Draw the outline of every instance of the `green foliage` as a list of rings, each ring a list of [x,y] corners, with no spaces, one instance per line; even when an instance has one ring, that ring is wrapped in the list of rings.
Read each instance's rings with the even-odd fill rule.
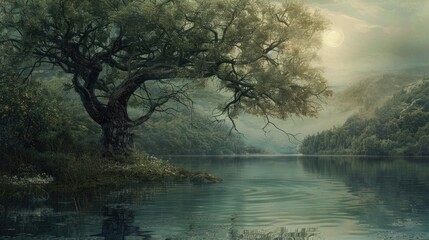
[[[418,80],[418,77],[413,75],[399,74],[385,74],[383,75],[371,76],[357,82],[348,87],[343,91],[339,92],[335,97],[337,102],[342,103],[346,109],[353,107],[353,108],[357,107],[361,111],[366,114],[370,114],[377,108],[384,104],[391,97],[399,92],[408,85]]]
[[[429,81],[421,81],[415,83],[397,94],[391,99],[386,102],[383,106],[376,110],[373,118],[368,118],[358,114],[349,118],[343,126],[334,128],[305,138],[301,147],[300,152],[307,154],[354,154],[377,155],[395,155],[399,154],[412,155],[429,155],[428,149],[429,143],[429,110],[428,106],[429,100]]]
[[[78,150],[78,149],[93,152],[92,147],[98,145],[98,135],[100,131],[97,125],[88,117],[79,101],[69,93],[61,90],[57,85],[52,83],[59,80],[53,81],[46,80],[37,82],[32,81],[24,84],[10,81],[1,84],[0,93],[0,129],[3,134],[0,137],[0,148],[3,151],[19,151],[20,149],[33,148],[42,151],[71,152]]]
[[[51,131],[58,129],[61,120],[60,111],[60,104],[57,97],[49,91],[43,85],[31,82],[26,84],[21,84],[13,82],[0,85],[0,132],[2,133],[0,137],[0,148],[4,150],[10,148],[34,147]]]
[[[73,90],[69,89],[67,84],[69,76],[56,76],[48,71],[40,71],[37,76],[39,81],[48,89],[51,94],[57,96],[57,97],[61,104],[60,114],[61,116],[61,122],[59,128],[52,132],[50,135],[43,139],[45,142],[42,151],[65,152],[84,152],[91,153],[98,152],[99,142],[101,131],[99,125],[92,120],[85,111],[84,107],[78,96]]]

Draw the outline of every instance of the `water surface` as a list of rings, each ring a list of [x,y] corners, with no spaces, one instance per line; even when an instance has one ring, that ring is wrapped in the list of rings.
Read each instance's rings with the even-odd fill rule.
[[[88,194],[72,193],[68,196],[54,198],[47,201],[22,204],[7,203],[2,214],[0,236],[19,236],[23,238],[61,238],[126,239],[238,239],[244,231],[278,231],[283,228],[293,231],[304,228],[317,232],[317,239],[429,239],[429,159],[425,158],[412,159],[396,158],[277,156],[233,156],[227,157],[173,157],[169,160],[188,169],[199,170],[206,170],[223,178],[224,182],[220,184],[198,185],[189,183],[171,184],[136,184],[119,188],[105,189]]]

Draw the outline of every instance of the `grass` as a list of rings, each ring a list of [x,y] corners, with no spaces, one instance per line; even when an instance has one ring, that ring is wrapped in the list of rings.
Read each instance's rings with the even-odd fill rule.
[[[196,183],[207,183],[220,181],[220,179],[206,173],[186,171],[173,165],[168,162],[146,154],[137,152],[128,157],[112,158],[105,158],[96,153],[84,154],[78,154],[47,152],[43,153],[32,151],[20,151],[22,152],[11,154],[1,154],[0,179],[0,199],[6,200],[10,201],[14,199],[41,199],[46,198],[48,192],[65,190],[70,192],[106,186],[128,184],[126,183],[145,182],[180,181],[193,181]]]
[[[263,230],[257,231],[258,230],[250,231],[245,231],[235,236],[231,234],[231,240],[239,240],[237,239],[244,240],[317,240],[321,240],[324,238],[320,234],[317,229],[309,228],[303,228],[300,230],[296,229],[295,231],[290,231],[286,228],[282,228],[277,231],[267,231]]]
[[[209,239],[241,240],[323,240],[325,239],[321,233],[317,228],[304,228],[292,230],[282,227],[283,228],[269,230],[265,229],[245,230],[239,230],[232,228],[226,235],[221,231],[210,231],[205,233],[197,232],[188,232],[183,234],[179,234],[175,236],[168,237],[167,239],[174,240]]]

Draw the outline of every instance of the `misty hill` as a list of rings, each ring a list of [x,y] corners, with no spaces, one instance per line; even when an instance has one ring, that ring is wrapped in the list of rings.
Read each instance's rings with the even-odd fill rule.
[[[300,152],[307,154],[357,154],[380,155],[429,155],[429,79],[425,79],[407,85],[379,108],[375,109],[373,117],[369,117],[362,113],[354,115],[347,120],[341,127],[337,127],[312,135],[306,137],[301,145]]]
[[[135,131],[138,136],[135,139],[136,144],[138,144],[141,149],[150,154],[163,155],[186,154],[200,154],[207,155],[216,154],[234,154],[257,153],[261,153],[261,150],[251,147],[247,147],[239,135],[233,134],[229,134],[229,129],[227,126],[214,123],[209,118],[195,113],[191,116],[187,115],[186,112],[180,112],[173,115],[158,115],[154,117],[140,127],[138,127]]]
[[[359,81],[355,82],[343,90],[338,92],[330,102],[332,104],[338,104],[341,109],[355,109],[358,111],[369,114],[382,105],[395,94],[408,85],[421,79],[421,77],[414,75],[402,73],[389,73],[391,74],[375,75],[369,76]]]

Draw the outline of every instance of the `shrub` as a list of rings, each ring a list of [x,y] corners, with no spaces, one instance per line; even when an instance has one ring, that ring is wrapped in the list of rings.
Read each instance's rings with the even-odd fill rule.
[[[51,96],[49,91],[39,83],[31,83],[25,84],[13,83],[1,84],[0,89],[0,132],[2,132],[0,139],[0,148],[5,149],[17,149],[25,147],[34,147],[40,141],[41,137],[57,126],[60,119],[59,108],[59,104],[55,97]]]

